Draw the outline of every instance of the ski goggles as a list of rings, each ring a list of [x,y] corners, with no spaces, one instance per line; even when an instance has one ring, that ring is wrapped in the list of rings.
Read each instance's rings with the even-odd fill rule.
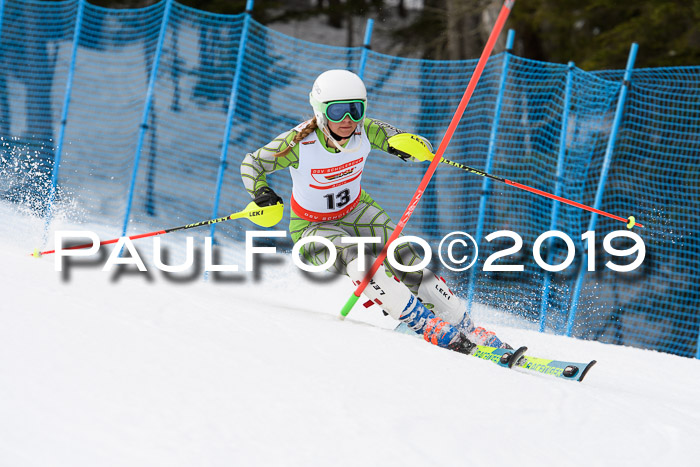
[[[341,122],[346,116],[350,117],[352,121],[359,122],[365,116],[365,102],[362,100],[349,100],[345,101],[334,101],[321,104],[324,106],[323,110],[324,114],[329,121],[336,123]]]

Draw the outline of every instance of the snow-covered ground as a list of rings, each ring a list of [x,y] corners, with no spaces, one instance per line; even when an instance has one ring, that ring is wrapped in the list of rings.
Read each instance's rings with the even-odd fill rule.
[[[100,271],[100,265],[71,267],[67,278],[55,270],[53,257],[32,258],[30,252],[41,243],[42,222],[0,204],[0,451],[0,466],[361,466],[638,466],[693,465],[700,456],[700,361],[654,352],[539,334],[484,306],[474,314],[512,344],[528,344],[530,354],[582,361],[595,358],[598,362],[582,384],[500,367],[488,362],[446,351],[390,330],[393,323],[374,309],[365,310],[358,304],[345,322],[338,319],[338,311],[353,290],[347,279],[317,283],[300,274],[285,255],[279,263],[267,265],[261,279],[242,272],[233,281],[193,280],[176,283],[157,271],[116,275]]]

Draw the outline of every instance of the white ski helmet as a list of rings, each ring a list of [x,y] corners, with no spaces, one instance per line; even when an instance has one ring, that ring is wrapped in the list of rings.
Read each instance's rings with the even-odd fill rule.
[[[351,100],[363,100],[366,113],[367,98],[367,94],[365,86],[361,78],[357,75],[347,70],[339,69],[324,71],[318,76],[313,84],[312,89],[309,95],[309,100],[314,112],[318,126],[323,130],[327,125],[328,121],[324,111],[325,107],[323,104],[334,101]]]

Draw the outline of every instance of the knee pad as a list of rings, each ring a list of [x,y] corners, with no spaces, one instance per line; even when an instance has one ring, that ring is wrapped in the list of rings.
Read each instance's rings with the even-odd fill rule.
[[[386,269],[381,265],[365,289],[363,293],[383,309],[387,313],[395,319],[399,320],[404,310],[409,303],[413,295],[407,287],[391,274],[387,274]],[[355,259],[348,263],[347,268],[348,275],[353,281],[357,285],[363,280],[367,270],[370,268],[372,263],[366,261],[366,271],[359,271],[358,266],[359,260]]]

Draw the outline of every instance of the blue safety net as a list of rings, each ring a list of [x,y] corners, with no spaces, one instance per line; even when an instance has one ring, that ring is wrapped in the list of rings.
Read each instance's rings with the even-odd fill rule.
[[[244,208],[250,200],[242,185],[239,168],[243,157],[312,115],[307,96],[315,76],[328,68],[349,68],[362,76],[369,92],[368,115],[427,138],[438,148],[478,61],[429,61],[384,55],[365,48],[334,47],[292,38],[263,26],[246,13],[228,16],[209,13],[166,0],[141,9],[107,9],[82,1],[0,0],[0,196],[49,220],[57,214],[103,226],[104,232],[133,234],[215,218]],[[700,278],[700,234],[695,218],[700,210],[700,67],[633,69],[628,83],[622,70],[586,72],[570,64],[544,63],[502,52],[492,56],[444,155],[447,159],[499,177],[495,180],[441,164],[404,232],[429,241],[436,257],[439,242],[452,231],[470,233],[479,245],[478,261],[470,270],[455,272],[435,260],[432,265],[467,302],[489,304],[526,318],[545,331],[698,357]],[[378,152],[369,157],[362,186],[397,220],[403,213],[428,166]],[[615,272],[608,264],[628,265],[639,256],[634,239],[616,237],[609,246],[629,253],[618,258],[605,250],[606,235],[627,230],[625,223],[566,204],[514,187],[510,181],[587,205],[625,219],[632,215],[645,226],[631,229],[642,238],[647,257],[633,272]],[[229,222],[187,231],[186,236],[214,236],[224,254],[237,248],[250,224]],[[284,170],[268,177],[271,185],[287,201],[291,191],[290,175]],[[562,272],[548,272],[534,260],[536,255],[552,266],[572,260]],[[538,243],[549,230],[561,231],[572,243],[555,238]],[[522,267],[522,271],[484,271],[490,257],[495,267]],[[523,242],[514,252],[495,258],[519,239]],[[276,244],[289,249],[289,238]],[[595,236],[582,237],[592,226]]]

